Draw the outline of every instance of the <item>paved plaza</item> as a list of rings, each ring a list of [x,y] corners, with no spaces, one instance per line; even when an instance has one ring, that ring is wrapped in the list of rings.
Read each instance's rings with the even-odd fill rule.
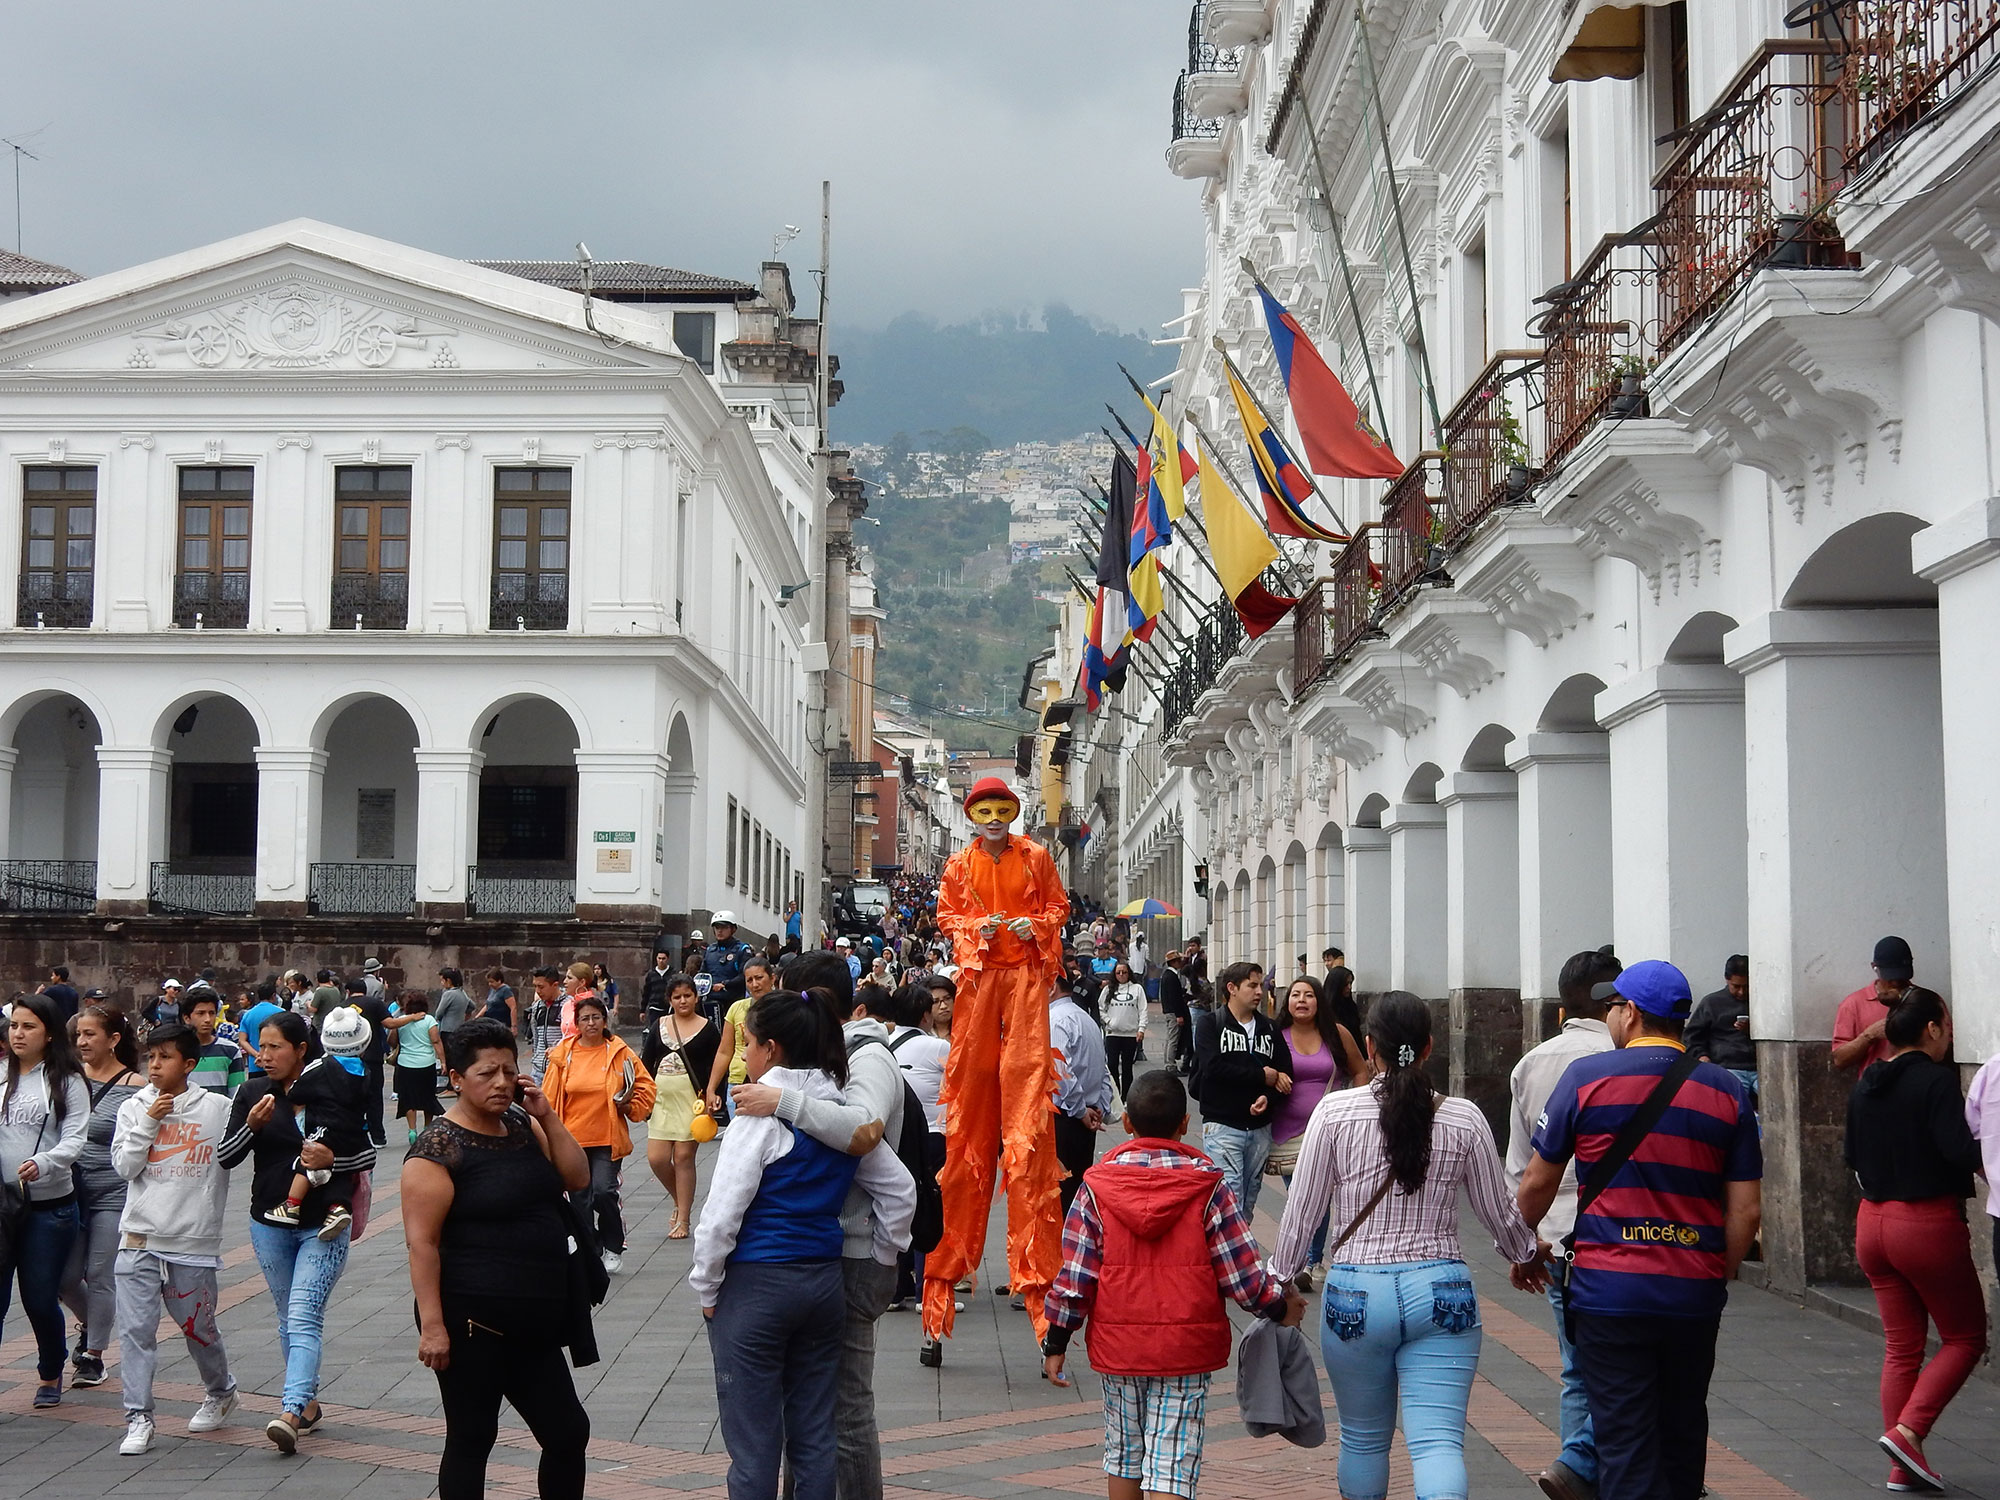
[[[179,1336],[163,1329],[158,1444],[148,1456],[128,1460],[115,1452],[124,1430],[115,1375],[97,1390],[69,1392],[57,1411],[32,1413],[33,1350],[17,1305],[0,1344],[0,1496],[7,1500],[356,1495],[392,1500],[432,1495],[442,1428],[435,1379],[417,1364],[392,1147],[379,1174],[378,1217],[354,1255],[330,1314],[322,1428],[286,1460],[262,1436],[282,1384],[271,1306],[247,1246],[243,1184],[232,1195],[221,1324],[244,1396],[236,1425],[200,1438],[184,1434],[199,1391]],[[1042,1382],[1026,1321],[987,1285],[971,1295],[941,1372],[919,1366],[916,1313],[889,1313],[882,1322],[876,1386],[891,1496],[1101,1496],[1099,1390],[1081,1359],[1070,1391]],[[1875,1447],[1877,1337],[1860,1327],[1746,1287],[1737,1290],[1724,1325],[1714,1396],[1708,1483],[1721,1500],[1830,1500],[1880,1490],[1886,1468]],[[596,1322],[604,1360],[576,1375],[593,1423],[589,1495],[617,1500],[668,1494],[722,1496],[727,1459],[717,1428],[712,1373],[699,1313],[685,1285],[691,1242],[668,1242],[668,1200],[635,1156],[625,1170],[631,1249]],[[1474,1227],[1467,1240],[1481,1286],[1486,1337],[1467,1444],[1474,1494],[1499,1500],[1533,1500],[1539,1493],[1527,1476],[1554,1455],[1555,1351],[1545,1303],[1508,1288],[1500,1261]],[[1210,1500],[1334,1494],[1335,1442],[1312,1452],[1246,1436],[1235,1416],[1232,1376],[1218,1377],[1200,1494]],[[1927,1448],[1957,1493],[2000,1498],[2000,1386],[1976,1378],[1953,1405]],[[488,1479],[492,1495],[534,1496],[535,1446],[510,1409]],[[1271,1244],[1282,1199],[1274,1181],[1258,1207],[1259,1237]],[[1393,1495],[1411,1495],[1409,1468],[1398,1440]],[[1000,1272],[998,1216],[985,1273]]]

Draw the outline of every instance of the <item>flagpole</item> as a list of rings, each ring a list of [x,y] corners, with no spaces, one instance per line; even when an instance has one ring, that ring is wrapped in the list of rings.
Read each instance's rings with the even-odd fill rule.
[[[1238,500],[1254,516],[1259,508],[1252,503],[1216,441],[1196,417],[1189,413],[1187,418],[1193,425],[1198,437],[1217,466],[1219,472]],[[1283,540],[1301,540],[1308,546],[1312,545],[1310,539],[1284,538],[1273,536],[1272,540],[1288,567],[1297,567],[1298,563],[1284,549]],[[1346,530],[1337,511],[1329,498],[1326,502],[1334,514],[1336,523]]]
[[[1219,590],[1226,592],[1218,575],[1207,557],[1197,548],[1190,547],[1190,551],[1202,565],[1215,582]],[[1116,446],[1116,441],[1107,430],[1100,427],[1100,431]],[[1105,493],[1102,485],[1094,476],[1090,476],[1093,484],[1098,486],[1100,493]],[[1111,409],[1114,419],[1118,417],[1115,409]],[[1202,531],[1203,539],[1206,540],[1205,527]],[[1120,417],[1119,421],[1121,428],[1125,425]]]
[[[1263,405],[1240,368],[1236,366],[1220,336],[1212,338],[1212,347],[1224,359],[1227,369],[1232,373],[1258,413],[1273,430],[1282,433],[1282,427]],[[1302,463],[1297,466],[1299,474],[1305,478],[1312,493],[1324,503],[1332,514],[1337,528],[1343,533],[1347,532],[1347,527],[1334,503],[1318,486],[1308,467]],[[1221,462],[1216,443],[1211,438],[1208,444],[1212,454]]]
[[[1340,265],[1372,398],[1377,411],[1377,430],[1385,435],[1389,432],[1386,408],[1380,390],[1349,260],[1340,229],[1339,216],[1335,209],[1331,184],[1321,153],[1309,104],[1302,100],[1307,136],[1329,223],[1329,231]]]

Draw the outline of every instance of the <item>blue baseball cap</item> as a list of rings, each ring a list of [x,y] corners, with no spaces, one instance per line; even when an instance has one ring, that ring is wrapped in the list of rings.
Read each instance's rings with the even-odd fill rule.
[[[1649,1014],[1668,1019],[1684,1019],[1689,1015],[1692,1002],[1691,987],[1683,973],[1671,963],[1659,960],[1644,960],[1627,967],[1616,979],[1593,986],[1591,997],[1599,1002],[1621,997]]]

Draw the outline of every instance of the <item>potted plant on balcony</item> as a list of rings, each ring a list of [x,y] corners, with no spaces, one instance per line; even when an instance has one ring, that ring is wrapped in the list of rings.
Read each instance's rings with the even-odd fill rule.
[[[1495,456],[1505,471],[1505,492],[1509,501],[1520,500],[1528,494],[1533,478],[1529,451],[1521,423],[1503,389],[1498,396],[1496,422]]]
[[[1644,388],[1644,378],[1649,368],[1649,362],[1633,352],[1618,356],[1613,362],[1612,371],[1618,382],[1618,389],[1607,409],[1608,416],[1615,420],[1647,416],[1649,408],[1648,397]]]

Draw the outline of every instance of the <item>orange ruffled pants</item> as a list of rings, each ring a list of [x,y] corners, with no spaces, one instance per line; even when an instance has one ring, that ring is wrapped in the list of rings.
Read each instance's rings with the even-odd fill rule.
[[[979,1264],[984,1250],[997,1163],[1008,1204],[1007,1259],[1011,1287],[1024,1298],[1038,1344],[1046,1332],[1043,1298],[1061,1268],[1060,1169],[1055,1152],[1051,1110],[1054,1073],[1048,1018],[1049,990],[1039,959],[1026,965],[961,973],[940,1103],[946,1114],[947,1155],[939,1177],[945,1228],[938,1248],[926,1257],[923,1318],[927,1338],[949,1337],[954,1325],[954,1284]]]

